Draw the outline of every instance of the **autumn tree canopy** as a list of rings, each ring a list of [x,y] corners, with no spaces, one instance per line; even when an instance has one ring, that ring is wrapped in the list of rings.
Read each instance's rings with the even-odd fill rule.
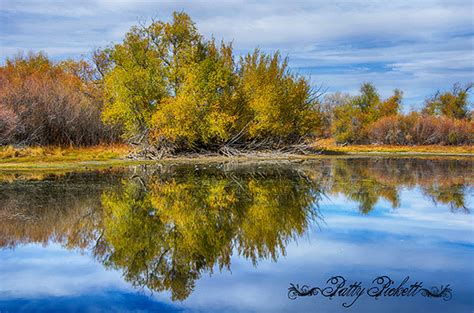
[[[432,97],[428,98],[425,102],[425,106],[423,112],[430,115],[441,116],[445,116],[450,118],[461,119],[467,118],[469,114],[469,105],[468,100],[469,92],[474,86],[473,82],[463,87],[459,84],[455,84],[452,89],[452,91],[442,92],[438,92]]]
[[[291,73],[288,69],[286,59],[282,59],[278,53],[269,55],[257,50],[242,57],[236,62],[231,44],[222,43],[217,44],[214,39],[206,40],[198,32],[195,25],[187,14],[174,12],[172,22],[153,21],[150,25],[133,27],[122,42],[103,51],[112,64],[105,76],[105,107],[102,119],[107,123],[118,123],[124,127],[126,138],[133,141],[148,142],[155,145],[170,144],[179,149],[193,149],[198,148],[215,149],[224,144],[239,144],[253,142],[265,142],[271,145],[292,143],[313,132],[316,124],[315,98],[308,81]]]

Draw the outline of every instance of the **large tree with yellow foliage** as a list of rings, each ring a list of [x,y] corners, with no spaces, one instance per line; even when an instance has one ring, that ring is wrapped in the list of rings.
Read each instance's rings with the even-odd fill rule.
[[[279,53],[269,55],[256,50],[235,62],[232,46],[224,43],[216,44],[214,39],[206,40],[198,33],[195,25],[187,14],[174,12],[171,22],[154,21],[148,26],[143,25],[133,27],[121,43],[103,50],[112,65],[105,75],[105,107],[103,118],[105,122],[122,125],[125,131],[124,136],[129,140],[148,143],[156,147],[167,145],[179,150],[207,149],[216,150],[225,145],[245,145],[249,143],[264,142],[269,146],[280,145],[297,142],[303,137],[313,132],[316,121],[315,98],[309,83],[303,78],[289,72],[286,59],[282,60]]]

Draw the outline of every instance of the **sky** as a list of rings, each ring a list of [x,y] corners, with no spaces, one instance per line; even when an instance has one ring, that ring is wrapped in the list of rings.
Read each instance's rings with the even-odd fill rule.
[[[240,1],[232,0],[210,1],[189,1],[73,0],[51,1],[0,0],[0,63],[4,64],[5,60],[19,51],[45,51],[52,59],[78,58],[97,48],[120,42],[131,26],[154,19],[169,20],[173,11],[183,11],[189,14],[202,34],[227,41],[232,41],[237,55],[245,54],[257,47],[266,52],[280,50],[283,55],[289,57],[292,70],[308,77],[314,86],[320,86],[329,93],[338,91],[356,94],[362,82],[373,82],[383,97],[389,96],[396,87],[404,90],[404,110],[421,108],[424,99],[439,90],[449,90],[455,82],[465,84],[474,80],[474,0],[396,0],[390,1],[362,0],[332,1],[328,0],[262,1]]]

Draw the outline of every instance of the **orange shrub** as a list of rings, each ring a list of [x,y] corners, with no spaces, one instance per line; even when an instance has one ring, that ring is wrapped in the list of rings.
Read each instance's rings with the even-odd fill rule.
[[[406,144],[405,135],[402,131],[401,127],[402,121],[396,114],[391,116],[384,117],[373,123],[369,128],[369,138],[370,142],[376,143],[387,144]]]
[[[421,115],[417,113],[412,113],[408,115],[395,115],[382,118],[370,125],[369,130],[369,141],[372,143],[382,144],[415,145],[429,145],[433,144],[450,145],[474,144],[474,122],[464,119],[463,120],[450,118],[444,116],[438,117],[426,115]]]
[[[2,136],[0,144],[74,145],[92,145],[113,140],[114,135],[110,128],[103,125],[101,119],[102,102],[99,90],[92,81],[86,81],[78,75],[68,71],[60,65],[55,65],[42,54],[31,54],[26,57],[20,55],[12,59],[8,59],[5,66],[0,67],[0,105],[2,112],[0,116],[0,132]]]
[[[438,144],[440,140],[441,136],[439,132],[438,118],[431,116],[419,116],[414,122],[408,129],[409,133],[411,136],[412,144],[421,144],[423,145]]]

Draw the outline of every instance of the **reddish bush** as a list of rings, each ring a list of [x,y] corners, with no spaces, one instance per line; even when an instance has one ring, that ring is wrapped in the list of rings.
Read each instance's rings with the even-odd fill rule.
[[[370,142],[376,143],[389,144],[406,144],[405,140],[404,135],[401,129],[402,120],[396,115],[384,117],[377,121],[372,124],[369,128],[369,138]]]
[[[411,136],[412,143],[415,144],[427,145],[431,144],[435,144],[439,143],[440,136],[439,132],[438,118],[431,116],[419,116],[414,122],[408,130]]]
[[[0,104],[0,144],[4,144],[10,142],[18,126],[18,116],[11,110]]]
[[[434,144],[449,145],[470,144],[474,144],[474,121],[454,119],[442,116],[438,117],[412,113],[408,115],[395,115],[382,118],[370,125],[369,139],[370,143],[387,144],[412,145],[425,145]]]
[[[103,125],[101,119],[102,100],[100,87],[94,82],[87,80],[70,70],[72,66],[84,66],[88,64],[81,62],[68,61],[66,66],[52,64],[43,54],[25,56],[19,56],[12,60],[7,60],[6,66],[0,68],[0,105],[9,117],[9,125],[13,123],[12,116],[16,116],[17,127],[8,126],[9,132],[8,137],[4,137],[3,143],[14,143],[48,145],[92,145],[113,140],[117,137],[111,128]]]
[[[454,124],[449,133],[448,134],[448,140],[449,144],[474,144],[474,121],[470,120],[462,119],[464,120],[454,120]]]

